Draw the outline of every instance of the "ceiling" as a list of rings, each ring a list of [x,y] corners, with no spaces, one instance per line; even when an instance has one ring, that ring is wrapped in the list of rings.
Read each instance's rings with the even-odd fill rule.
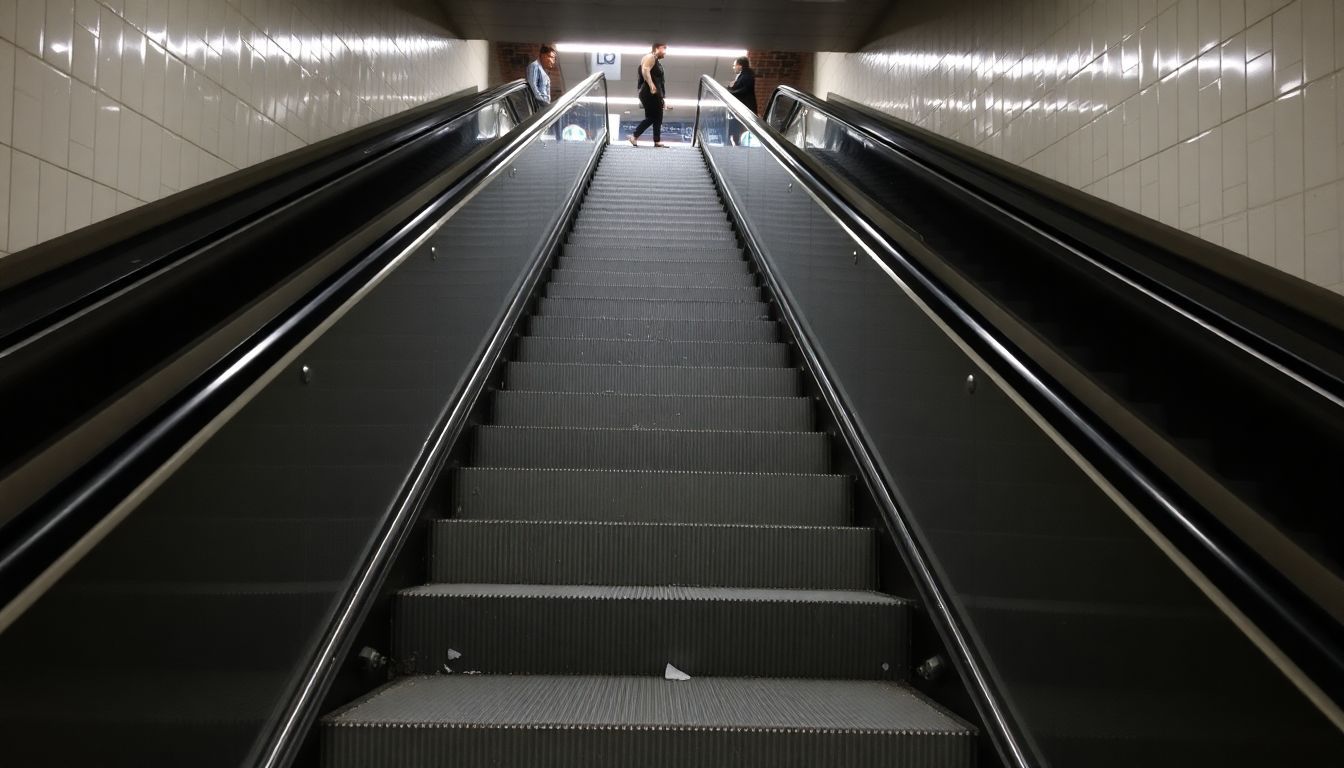
[[[643,43],[663,40],[671,45],[727,47],[787,51],[855,51],[871,40],[873,31],[895,3],[891,0],[683,0],[667,3],[597,0],[439,0],[452,30],[461,37],[506,42],[565,42]]]

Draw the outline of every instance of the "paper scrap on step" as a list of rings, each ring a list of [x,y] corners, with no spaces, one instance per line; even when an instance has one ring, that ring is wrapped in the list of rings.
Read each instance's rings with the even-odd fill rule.
[[[667,663],[665,670],[665,680],[684,681],[691,679],[691,676],[680,670],[670,663]]]

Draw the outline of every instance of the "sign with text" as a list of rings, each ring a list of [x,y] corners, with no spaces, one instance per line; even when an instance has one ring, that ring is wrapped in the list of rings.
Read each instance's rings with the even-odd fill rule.
[[[590,54],[590,74],[600,72],[604,74],[608,80],[621,80],[621,53],[598,52]]]

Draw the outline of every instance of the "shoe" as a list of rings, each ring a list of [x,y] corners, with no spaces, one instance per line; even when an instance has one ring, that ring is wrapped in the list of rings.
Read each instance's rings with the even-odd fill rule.
[[[628,140],[632,147],[638,147],[637,138],[631,135]]]
[[[670,146],[669,145],[661,143],[655,143],[654,146],[656,148],[667,148]]]

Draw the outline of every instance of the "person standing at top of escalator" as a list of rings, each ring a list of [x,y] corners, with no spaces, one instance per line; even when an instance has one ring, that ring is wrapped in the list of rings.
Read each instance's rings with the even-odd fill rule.
[[[639,123],[629,139],[632,146],[638,146],[638,139],[650,125],[653,129],[654,146],[660,148],[668,146],[661,142],[661,130],[665,101],[665,79],[661,60],[666,55],[667,43],[654,43],[649,54],[644,55],[640,63],[638,93],[640,102],[645,112],[645,119]]]
[[[527,83],[537,101],[543,108],[551,103],[551,82],[547,69],[554,68],[557,60],[557,52],[549,45],[540,45],[538,57],[528,65],[526,75]]]
[[[755,88],[755,74],[750,65],[748,57],[743,56],[735,59],[733,66],[735,77],[728,87],[729,92],[744,104],[754,115],[757,111],[757,102]],[[732,145],[740,145],[740,138],[744,128],[743,124],[730,116],[728,129]]]

